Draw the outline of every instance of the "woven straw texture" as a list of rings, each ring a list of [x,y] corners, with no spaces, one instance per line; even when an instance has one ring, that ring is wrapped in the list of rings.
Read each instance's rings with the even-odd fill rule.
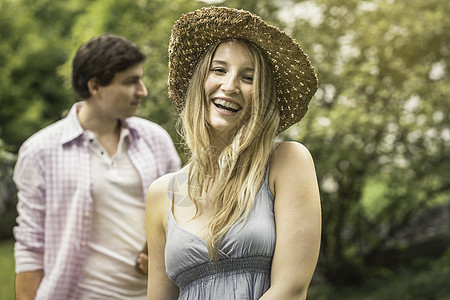
[[[318,80],[315,72],[308,57],[297,43],[289,36],[275,27],[267,24],[260,17],[243,10],[231,8],[211,6],[203,8],[183,15],[174,24],[169,44],[169,77],[168,86],[169,96],[177,110],[181,112],[184,107],[187,88],[193,73],[200,59],[209,48],[220,40],[231,38],[246,39],[260,49],[272,68],[276,90],[276,100],[280,113],[280,124],[277,132],[283,131],[301,120],[307,111],[309,103],[317,89]]]

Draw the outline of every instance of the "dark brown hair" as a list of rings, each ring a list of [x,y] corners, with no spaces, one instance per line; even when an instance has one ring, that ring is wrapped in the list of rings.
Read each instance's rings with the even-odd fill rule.
[[[129,40],[120,36],[110,34],[106,34],[92,38],[86,43],[79,48],[72,62],[72,84],[74,91],[83,99],[88,99],[91,95],[87,83],[92,78],[96,78],[101,86],[105,86],[110,84],[116,73],[123,71],[134,65],[145,61],[145,56],[136,45]]]

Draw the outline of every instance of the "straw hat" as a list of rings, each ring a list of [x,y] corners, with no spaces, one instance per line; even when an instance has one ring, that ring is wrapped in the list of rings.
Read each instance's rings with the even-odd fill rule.
[[[231,8],[210,6],[183,15],[174,24],[169,44],[169,77],[168,86],[169,96],[177,110],[181,112],[185,104],[185,96],[189,82],[199,61],[210,46],[223,39],[232,38],[246,39],[260,49],[272,68],[276,90],[276,100],[280,113],[281,118],[278,132],[281,132],[301,120],[307,111],[309,102],[317,90],[317,77],[308,57],[297,43],[289,36],[275,27],[267,24],[259,17],[247,11]]]

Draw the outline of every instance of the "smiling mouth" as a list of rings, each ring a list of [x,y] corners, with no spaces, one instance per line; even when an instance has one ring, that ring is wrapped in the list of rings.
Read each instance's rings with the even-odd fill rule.
[[[217,98],[212,100],[213,104],[217,107],[224,110],[235,113],[242,109],[242,108],[239,104],[221,99],[217,99]]]

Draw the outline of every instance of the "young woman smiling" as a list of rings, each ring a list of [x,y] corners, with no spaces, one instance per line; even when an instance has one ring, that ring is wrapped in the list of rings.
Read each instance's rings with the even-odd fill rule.
[[[317,78],[308,58],[293,39],[249,12],[223,7],[208,7],[184,15],[174,24],[169,49],[169,95],[181,115],[182,133],[191,154],[188,164],[181,171],[163,176],[152,184],[147,195],[147,232],[149,247],[149,272],[148,299],[304,299],[318,259],[321,230],[321,214],[319,194],[313,161],[309,152],[304,146],[296,142],[274,143],[275,135],[301,120],[306,112],[308,104],[317,89]]]

